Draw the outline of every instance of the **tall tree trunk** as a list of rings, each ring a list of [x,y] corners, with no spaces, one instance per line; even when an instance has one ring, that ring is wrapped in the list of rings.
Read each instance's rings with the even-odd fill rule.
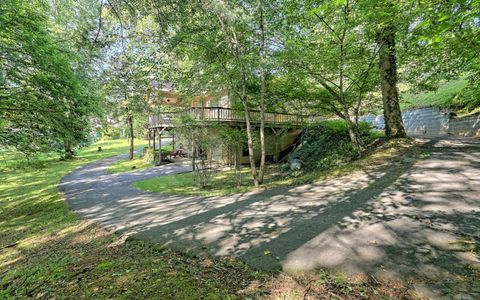
[[[71,146],[71,145],[70,141],[66,140],[64,142],[64,149],[65,153],[64,155],[64,159],[68,160],[73,158],[74,156],[74,152]]]
[[[237,187],[240,187],[241,185],[241,178],[242,176],[240,168],[239,156],[238,154],[241,149],[235,149],[234,154],[234,169],[236,180]]]
[[[261,37],[259,50],[260,62],[261,91],[260,92],[260,135],[261,157],[259,169],[257,179],[259,185],[263,183],[265,164],[266,151],[265,146],[265,95],[266,91],[265,78],[265,59],[264,55],[265,47],[265,35],[264,24],[263,5],[263,1],[261,0],[259,1],[260,17],[260,22],[259,26]]]
[[[358,123],[351,118],[349,106],[345,98],[344,79],[344,69],[346,64],[345,61],[345,55],[346,44],[345,40],[347,32],[346,26],[342,31],[339,37],[341,41],[339,45],[339,58],[340,62],[339,77],[339,86],[338,99],[342,108],[344,118],[347,124],[347,131],[348,131],[353,150],[360,156],[362,155],[364,148],[359,136]],[[344,5],[344,14],[343,12],[344,23],[347,24],[349,16],[348,1]]]
[[[249,159],[251,171],[255,186],[258,186],[259,184],[257,176],[257,172],[255,162],[253,144],[253,138],[252,129],[249,110],[248,105],[247,95],[246,90],[247,92],[246,80],[242,74],[242,98],[241,100],[243,104],[245,115],[246,126],[247,134],[247,143],[249,155]]]
[[[249,159],[251,171],[255,187],[259,185],[258,176],[255,161],[253,143],[253,136],[251,122],[250,117],[250,113],[248,105],[247,86],[247,80],[242,66],[241,71],[241,79],[242,84],[241,101],[243,104],[245,114],[245,118],[247,134],[247,143],[249,155]],[[239,57],[237,57],[237,60],[240,61]]]
[[[128,116],[128,123],[130,134],[130,147],[129,158],[131,161],[134,157],[134,133],[133,122],[133,118],[130,114],[130,116]]]
[[[242,52],[240,48],[239,42],[236,31],[231,28],[228,28],[223,19],[221,15],[217,15],[217,19],[225,36],[226,41],[229,45],[232,53],[237,63],[240,68],[241,86],[241,93],[237,88],[237,82],[233,80],[230,80],[231,88],[236,91],[236,93],[239,97],[241,102],[242,102],[245,114],[245,119],[247,135],[247,143],[249,155],[249,160],[251,168],[251,171],[255,186],[258,186],[259,184],[257,176],[257,171],[255,163],[253,145],[253,136],[251,122],[250,117],[250,113],[248,105],[247,88],[247,83],[246,72],[242,60]]]
[[[245,119],[247,135],[247,143],[249,155],[249,159],[251,171],[255,187],[259,185],[257,174],[257,169],[256,169],[254,153],[253,144],[253,136],[251,123],[250,116],[250,111],[248,105],[247,84],[247,80],[241,57],[240,51],[238,47],[238,41],[234,32],[233,35],[234,41],[233,52],[234,56],[235,54],[236,59],[240,66],[241,88],[240,99],[243,105],[245,115]]]
[[[388,25],[382,29],[378,35],[378,42],[380,46],[379,60],[379,64],[381,80],[381,86],[383,102],[385,126],[385,131],[387,138],[401,138],[406,137],[406,133],[404,127],[400,109],[397,85],[398,78],[397,73],[395,40],[396,30],[393,25]]]

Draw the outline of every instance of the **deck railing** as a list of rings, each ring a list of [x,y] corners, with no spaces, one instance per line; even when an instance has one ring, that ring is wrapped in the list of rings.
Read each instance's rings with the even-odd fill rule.
[[[183,115],[189,115],[196,119],[200,119],[208,121],[229,122],[245,122],[245,115],[244,111],[220,107],[207,107],[203,108],[189,108],[181,111],[173,112],[167,112],[149,116],[149,127],[171,127],[175,125],[175,119]],[[315,121],[317,118],[315,117],[293,114],[269,112],[265,112],[265,124],[268,125],[300,125],[309,122]],[[250,119],[252,123],[260,123],[260,111],[256,110],[250,110]]]

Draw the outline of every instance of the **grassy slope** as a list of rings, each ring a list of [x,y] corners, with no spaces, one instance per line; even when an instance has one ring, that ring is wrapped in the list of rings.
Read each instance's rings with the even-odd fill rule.
[[[400,95],[402,100],[400,104],[402,110],[425,107],[437,107],[446,108],[455,107],[457,104],[453,98],[464,88],[467,86],[468,82],[464,79],[460,79],[456,80],[453,80],[446,83],[439,87],[438,91],[415,94],[405,93]]]
[[[38,169],[4,169],[0,171],[2,181],[0,187],[0,299],[36,297],[43,298],[74,298],[103,299],[107,298],[124,299],[128,298],[147,299],[202,299],[255,298],[259,296],[271,299],[296,299],[326,297],[348,299],[382,299],[412,297],[412,291],[400,284],[388,282],[373,282],[369,279],[351,281],[340,274],[332,274],[321,271],[308,274],[298,274],[290,276],[283,274],[270,275],[255,271],[233,260],[223,259],[195,258],[159,248],[152,244],[139,242],[125,242],[122,238],[74,215],[69,210],[57,191],[57,185],[61,177],[77,167],[102,157],[127,152],[126,142],[111,141],[101,143],[104,152],[96,153],[96,145],[82,151],[76,160],[64,162],[46,158],[44,166]],[[390,145],[367,158],[323,176],[333,176],[347,172],[354,168],[373,166],[388,162],[392,156],[401,153],[403,148]],[[288,184],[299,183],[298,179],[285,179]],[[301,178],[304,182],[322,177],[310,178]]]
[[[138,298],[189,298],[193,295],[206,298],[215,298],[236,292],[252,280],[252,272],[241,265],[227,261],[219,262],[217,268],[210,268],[202,265],[207,262],[196,260],[174,253],[157,249],[152,245],[144,245],[140,243],[123,243],[118,236],[105,231],[87,221],[82,220],[70,211],[57,190],[57,185],[61,177],[77,167],[100,158],[127,152],[128,147],[126,141],[106,141],[81,151],[77,159],[66,162],[46,158],[44,167],[37,169],[3,169],[0,174],[2,179],[0,186],[0,299],[32,297],[38,296],[64,298],[101,298],[116,297],[125,298],[134,296]],[[229,268],[230,277],[224,278],[224,268]],[[104,152],[96,152],[97,146],[102,146]]]

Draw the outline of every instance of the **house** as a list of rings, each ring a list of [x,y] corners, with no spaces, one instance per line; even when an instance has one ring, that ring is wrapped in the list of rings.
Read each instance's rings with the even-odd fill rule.
[[[162,136],[167,132],[173,136],[173,148],[181,148],[190,155],[189,147],[185,147],[185,142],[175,138],[175,128],[180,126],[176,121],[181,115],[188,115],[196,119],[205,121],[204,124],[220,124],[234,128],[244,129],[246,125],[244,110],[236,109],[227,94],[211,95],[203,95],[185,99],[175,92],[174,87],[170,85],[158,86],[154,91],[150,91],[148,95],[148,102],[164,108],[172,108],[168,111],[149,115],[148,133],[149,143],[155,150],[161,143]],[[265,112],[265,130],[266,162],[277,162],[286,156],[293,148],[303,132],[304,123],[311,121],[309,117],[293,114],[274,112]],[[227,164],[231,164],[231,153],[222,146],[211,153],[212,159]],[[236,156],[239,164],[249,164],[249,158],[246,139],[242,148]],[[260,112],[256,110],[250,110],[250,117],[253,130],[258,134],[260,125]],[[259,163],[261,154],[259,147],[254,147],[254,158]],[[218,134],[217,130],[212,125],[212,134]]]

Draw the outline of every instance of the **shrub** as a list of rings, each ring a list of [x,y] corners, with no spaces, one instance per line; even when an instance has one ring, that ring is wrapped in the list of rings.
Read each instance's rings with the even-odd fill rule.
[[[144,147],[143,153],[143,157],[142,158],[144,162],[149,163],[154,163],[155,159],[155,154],[153,150],[153,148],[148,147]]]
[[[299,145],[289,156],[290,160],[296,158],[302,160],[302,170],[307,171],[324,170],[329,169],[335,166],[345,164],[358,156],[353,149],[349,137],[346,122],[342,120],[329,120],[309,126],[305,131]],[[362,121],[359,125],[360,138],[365,145],[370,143],[381,136],[380,132],[372,131],[371,125]]]
[[[448,103],[450,108],[458,110],[462,113],[468,113],[477,109],[480,107],[480,86],[471,84],[466,87]]]
[[[113,140],[120,139],[121,137],[121,129],[108,125],[104,128],[104,130],[102,135],[102,139],[105,140]]]

